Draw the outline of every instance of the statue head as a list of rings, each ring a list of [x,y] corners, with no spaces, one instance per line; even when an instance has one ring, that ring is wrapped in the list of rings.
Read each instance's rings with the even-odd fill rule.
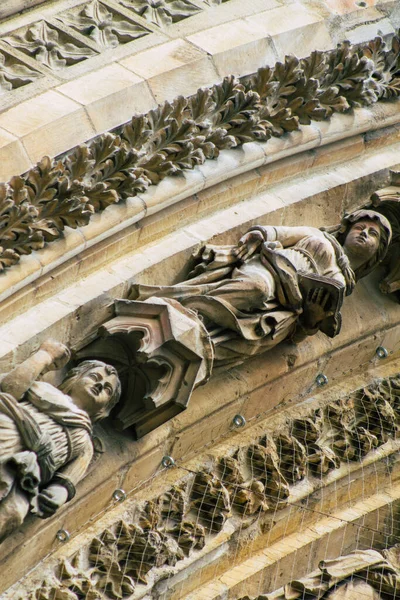
[[[340,225],[331,232],[338,240],[349,256],[353,256],[356,260],[355,274],[357,280],[365,276],[378,264],[382,261],[386,254],[391,240],[392,234],[390,223],[384,216],[372,210],[358,210],[343,217]]]
[[[88,413],[93,422],[106,418],[120,398],[121,392],[121,385],[115,368],[103,362],[95,360],[88,360],[81,363],[76,367],[70,370],[60,386],[60,390],[69,395],[77,406]]]

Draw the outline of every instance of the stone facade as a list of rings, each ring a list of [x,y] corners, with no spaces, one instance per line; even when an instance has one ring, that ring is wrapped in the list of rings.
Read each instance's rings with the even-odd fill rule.
[[[318,569],[337,567],[343,575],[314,596],[338,598],[354,592],[354,576],[365,571],[365,560],[385,571],[386,596],[396,598],[398,574],[398,426],[400,311],[398,302],[399,170],[399,10],[396,2],[326,2],[248,1],[58,0],[4,5],[0,10],[0,91],[3,102],[0,114],[0,268],[0,468],[1,496],[0,595],[5,600],[150,598],[199,600],[290,597],[320,577]],[[231,267],[245,269],[257,262],[274,274],[274,292],[255,301],[261,283],[252,276],[229,301],[220,293],[236,279]],[[251,335],[270,342],[267,352],[252,351],[233,362],[220,348],[254,348],[248,324],[258,313]],[[363,253],[353,253],[347,237],[361,222]],[[372,575],[362,580],[363,592],[375,599],[379,585]],[[311,236],[320,245],[297,250]],[[319,263],[324,253],[331,257],[325,272]]]

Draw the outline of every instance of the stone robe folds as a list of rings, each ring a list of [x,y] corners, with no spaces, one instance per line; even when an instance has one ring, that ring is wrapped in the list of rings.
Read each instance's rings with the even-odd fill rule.
[[[359,550],[345,556],[330,560],[324,560],[319,563],[319,570],[301,579],[293,581],[276,592],[259,596],[256,600],[302,600],[306,598],[310,600],[381,600],[390,598],[394,600],[400,598],[400,572],[398,566],[398,548],[395,547],[381,553],[372,549],[366,550]]]
[[[76,407],[70,398],[52,385],[44,382],[34,382],[21,401],[17,402],[13,396],[0,392],[0,540],[23,521],[29,510],[40,515],[40,510],[37,504],[37,497],[41,490],[51,481],[59,483],[68,488],[70,498],[74,487],[72,482],[77,481],[82,477],[93,455],[91,436],[92,427],[90,419],[86,412]],[[68,465],[68,475],[64,474]]]
[[[131,299],[151,301],[151,297],[174,298],[187,308],[197,311],[204,321],[214,343],[216,365],[231,364],[269,349],[295,334],[299,318],[303,311],[303,300],[299,287],[298,272],[313,273],[330,278],[347,288],[345,292],[350,293],[352,289],[344,275],[343,265],[347,262],[341,247],[330,235],[312,227],[255,227],[251,229],[261,232],[265,241],[257,252],[242,264],[237,259],[237,246],[206,246],[202,251],[200,264],[192,271],[190,280],[172,286],[157,286],[135,285]],[[331,336],[339,333],[340,323],[335,324]],[[320,328],[306,334],[312,334],[325,325],[322,321]]]

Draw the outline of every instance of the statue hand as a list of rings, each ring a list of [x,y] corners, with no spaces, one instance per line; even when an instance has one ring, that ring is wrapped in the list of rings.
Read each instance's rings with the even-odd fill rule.
[[[50,358],[50,363],[47,370],[56,370],[61,368],[67,364],[70,359],[71,355],[69,349],[63,344],[55,340],[49,339],[42,343],[39,350],[47,352]]]
[[[240,239],[235,253],[238,259],[243,262],[252,256],[259,248],[264,241],[264,237],[262,233],[258,230],[254,230],[247,233]]]
[[[68,498],[68,491],[64,486],[57,484],[51,484],[44,489],[43,489],[37,497],[37,515],[42,518],[48,518],[54,515],[57,510],[64,504],[65,504]]]
[[[315,328],[321,321],[328,317],[333,315],[335,311],[327,311],[326,306],[330,297],[330,293],[323,288],[315,288],[304,303],[302,324],[311,329]]]

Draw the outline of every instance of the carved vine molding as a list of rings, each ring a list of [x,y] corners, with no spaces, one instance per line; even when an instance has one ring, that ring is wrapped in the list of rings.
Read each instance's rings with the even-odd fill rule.
[[[400,95],[400,39],[394,35],[389,50],[380,36],[362,46],[353,46],[346,42],[329,52],[314,52],[306,59],[287,56],[284,63],[277,62],[274,67],[263,67],[255,74],[239,81],[233,76],[226,77],[222,83],[198,91],[196,95],[188,98],[179,97],[171,103],[166,102],[148,113],[133,117],[131,121],[115,130],[98,136],[89,142],[78,146],[62,158],[52,159],[45,157],[23,176],[15,176],[8,183],[0,185],[0,271],[15,265],[23,255],[42,248],[47,243],[60,238],[65,227],[77,228],[88,224],[92,214],[144,191],[167,176],[181,173],[218,156],[222,150],[256,140],[266,142],[271,136],[280,137],[316,120],[327,120],[336,112],[345,112],[361,106],[394,99]],[[1,76],[2,65],[0,61],[0,84],[11,86],[17,65]],[[46,60],[69,60],[62,54],[55,52],[39,50]],[[40,26],[40,31],[53,47],[57,45],[47,27]],[[29,73],[19,70],[19,77],[30,77]],[[119,36],[115,28],[110,34]]]
[[[159,569],[167,567],[170,575],[177,563],[202,548],[219,532],[230,517],[238,518],[241,527],[251,523],[255,516],[284,508],[290,501],[292,486],[305,478],[314,477],[322,478],[329,472],[350,461],[360,461],[373,449],[396,437],[400,422],[400,376],[379,380],[303,417],[292,420],[277,434],[266,433],[249,445],[233,448],[226,455],[210,457],[203,469],[195,472],[180,467],[185,473],[180,482],[158,497],[128,510],[133,519],[120,521],[97,536],[76,555],[59,563],[57,570],[29,595],[29,600],[78,600],[83,597],[98,600],[118,599],[131,595],[137,585],[146,584],[151,570],[156,579],[166,572]]]

